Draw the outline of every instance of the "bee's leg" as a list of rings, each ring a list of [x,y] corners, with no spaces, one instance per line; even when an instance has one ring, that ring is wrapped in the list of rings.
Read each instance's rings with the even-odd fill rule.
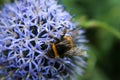
[[[72,40],[71,37],[67,36],[64,36],[64,39],[68,41],[70,44],[72,50],[74,45]]]
[[[57,51],[56,46],[53,42],[52,44],[52,48],[55,56],[55,58],[59,58],[59,55]]]

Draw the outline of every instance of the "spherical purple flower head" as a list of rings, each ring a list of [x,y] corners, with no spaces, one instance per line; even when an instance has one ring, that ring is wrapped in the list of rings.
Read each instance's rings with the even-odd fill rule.
[[[71,79],[76,77],[76,73],[80,74],[81,75],[86,64],[83,58],[84,58],[85,55],[77,56],[68,56],[64,54],[67,53],[76,53],[78,52],[74,50],[72,51],[69,50],[68,52],[64,50],[64,49],[66,45],[59,47],[60,44],[63,40],[65,36],[68,36],[72,38],[73,33],[75,33],[74,30],[76,29],[76,25],[75,24],[71,22],[71,17],[68,12],[64,11],[63,7],[62,6],[57,4],[57,0],[19,0],[12,4],[7,4],[2,10],[0,14],[0,79],[11,80],[58,80],[63,79],[63,80],[67,79]],[[80,47],[82,50],[82,43],[86,41],[82,35],[83,30],[79,30],[77,33],[79,33],[74,42],[76,43],[77,41],[77,45],[75,44],[76,47]],[[55,44],[59,54],[59,58],[55,58],[55,56],[52,48],[52,44]]]

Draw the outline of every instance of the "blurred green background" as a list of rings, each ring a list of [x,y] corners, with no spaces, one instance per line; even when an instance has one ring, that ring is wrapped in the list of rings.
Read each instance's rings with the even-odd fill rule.
[[[88,45],[87,43],[89,49],[88,52],[89,56],[87,68],[85,73],[83,77],[78,77],[78,80],[120,80],[120,0],[59,0],[61,5],[62,3],[68,12],[70,12],[74,19],[82,28],[86,30],[86,32],[85,34],[87,38],[89,41]],[[0,0],[0,4],[6,3],[10,2],[10,0]]]

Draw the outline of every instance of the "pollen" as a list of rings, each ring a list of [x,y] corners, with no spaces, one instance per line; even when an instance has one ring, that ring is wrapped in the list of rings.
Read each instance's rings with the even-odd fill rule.
[[[68,41],[70,44],[71,49],[73,49],[74,46],[72,38],[69,36],[64,36],[64,39]]]
[[[53,42],[52,47],[53,51],[55,56],[55,58],[59,58],[59,55],[55,44]]]

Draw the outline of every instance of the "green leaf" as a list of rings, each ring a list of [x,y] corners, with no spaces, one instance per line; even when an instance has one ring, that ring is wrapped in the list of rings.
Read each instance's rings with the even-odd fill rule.
[[[95,20],[91,20],[89,21],[85,21],[80,23],[80,25],[84,28],[93,28],[98,27],[96,28],[102,29],[110,33],[111,34],[112,34],[119,39],[120,39],[120,32],[108,24],[107,24],[104,22],[99,21]]]

